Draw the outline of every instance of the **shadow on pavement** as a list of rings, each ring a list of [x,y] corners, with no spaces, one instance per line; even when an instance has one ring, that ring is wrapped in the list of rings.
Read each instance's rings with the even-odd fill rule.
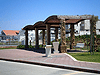
[[[38,48],[40,49],[33,48],[29,48],[26,50],[31,51],[39,53],[45,54],[45,48]],[[54,49],[51,49],[51,53],[53,53]]]
[[[38,48],[40,49],[32,48],[27,48],[29,49],[24,49],[26,50],[35,52],[45,54],[45,48]],[[68,49],[67,51],[68,53],[81,52],[87,52],[89,51],[79,50],[72,50]],[[52,54],[54,50],[54,49],[52,47],[51,52]],[[59,51],[61,54],[60,50]]]
[[[70,53],[79,52],[87,52],[89,51],[81,50],[67,50],[68,54],[70,51]]]

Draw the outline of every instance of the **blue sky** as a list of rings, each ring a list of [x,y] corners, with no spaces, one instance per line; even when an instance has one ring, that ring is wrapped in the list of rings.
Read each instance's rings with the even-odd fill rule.
[[[31,25],[38,21],[42,21],[46,19],[48,17],[52,15],[82,15],[86,14],[95,15],[99,17],[100,20],[100,0],[0,0],[0,33],[2,29],[3,30],[22,30],[20,29],[27,25]]]

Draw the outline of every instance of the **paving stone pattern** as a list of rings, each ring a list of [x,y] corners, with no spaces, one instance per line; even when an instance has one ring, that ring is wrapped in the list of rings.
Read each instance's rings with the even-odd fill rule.
[[[46,57],[45,54],[35,52],[31,51],[24,50],[18,49],[10,49],[6,50],[0,50],[0,58],[9,59],[19,60],[30,61],[35,61],[47,63],[52,63],[56,64],[67,65],[79,67],[91,68],[97,70],[99,70],[100,72],[100,63],[86,62],[79,61],[75,61],[69,56],[64,53],[51,54],[51,57]]]

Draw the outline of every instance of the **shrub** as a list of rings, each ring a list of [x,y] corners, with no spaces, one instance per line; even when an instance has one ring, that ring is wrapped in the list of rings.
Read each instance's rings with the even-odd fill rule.
[[[98,47],[98,52],[100,52],[100,47]]]
[[[0,43],[1,46],[3,43]]]
[[[29,44],[29,48],[34,48],[34,46],[30,45]]]
[[[25,45],[18,45],[17,48],[20,49],[24,49],[25,47]],[[35,47],[31,45],[27,46],[30,48],[34,48]]]
[[[39,45],[40,49],[42,46],[43,45]]]
[[[20,49],[24,49],[25,47],[25,45],[18,45],[17,48]]]

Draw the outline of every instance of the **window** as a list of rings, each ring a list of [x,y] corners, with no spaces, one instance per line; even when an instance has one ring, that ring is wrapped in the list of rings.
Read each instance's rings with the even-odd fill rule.
[[[78,34],[78,31],[74,32],[77,34]]]
[[[31,39],[32,41],[32,36]]]
[[[84,26],[84,21],[81,21],[80,27],[80,31],[84,31],[85,25]]]
[[[88,31],[90,30],[85,30]]]
[[[80,24],[80,31],[84,31],[84,24]]]
[[[51,34],[52,37],[55,37],[55,34]]]

